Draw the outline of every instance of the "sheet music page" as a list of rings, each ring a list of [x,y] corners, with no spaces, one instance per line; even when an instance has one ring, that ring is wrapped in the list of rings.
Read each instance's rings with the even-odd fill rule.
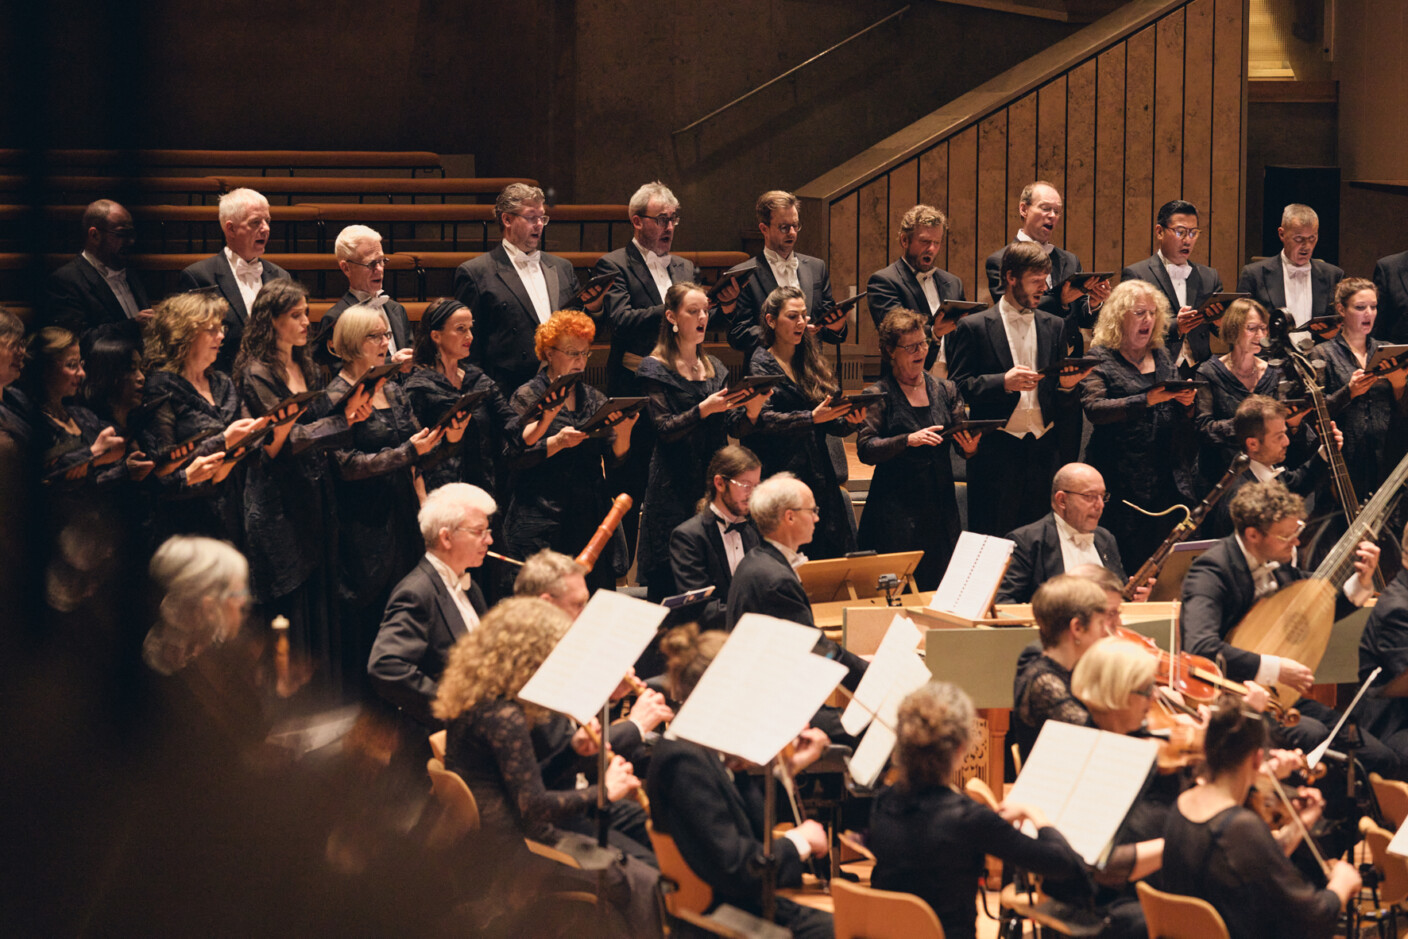
[[[610,695],[654,638],[668,611],[663,607],[613,591],[598,590],[568,631],[541,666],[518,694],[521,699],[569,716],[584,724],[598,714]]]
[[[1405,820],[1394,835],[1387,847],[1387,853],[1397,856],[1408,858],[1408,820]]]
[[[1072,795],[1094,748],[1100,732],[1091,728],[1048,720],[1044,725],[1016,781],[1007,794],[1007,800],[1037,807],[1054,823],[1059,819]]]
[[[966,531],[961,533],[950,563],[928,607],[969,619],[981,619],[987,616],[989,606],[998,587],[1015,544],[1009,540]]]
[[[845,665],[812,654],[818,634],[815,629],[760,614],[748,614],[742,617],[668,729],[667,737],[683,739],[764,765],[799,733],[847,672]]]
[[[847,762],[851,776],[858,785],[869,788],[874,786],[883,771],[887,761],[897,741],[895,734],[890,728],[878,722],[872,722]]]
[[[1059,818],[1052,816],[1051,820],[1071,845],[1088,863],[1095,865],[1108,844],[1112,841],[1147,779],[1158,750],[1158,741],[1104,732],[1100,732],[1074,793]]]
[[[917,663],[923,678],[920,683],[928,679],[928,671],[916,651],[923,634],[911,619],[901,614],[896,614],[890,624],[851,700],[842,715],[842,727],[852,736],[858,735],[878,712],[904,673],[914,674],[912,670],[905,670],[906,662]],[[919,685],[911,685],[906,688],[906,693]]]

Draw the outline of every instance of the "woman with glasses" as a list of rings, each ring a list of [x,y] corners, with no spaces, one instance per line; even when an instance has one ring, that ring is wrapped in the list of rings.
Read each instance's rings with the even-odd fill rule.
[[[15,388],[15,383],[20,376],[25,354],[23,321],[7,310],[0,308],[0,433],[17,446],[24,446],[31,438],[31,406],[26,396]]]
[[[962,432],[951,436],[945,429],[966,418],[966,409],[954,384],[928,374],[923,368],[930,346],[925,318],[910,310],[897,307],[886,314],[879,327],[880,349],[890,369],[866,392],[883,394],[886,399],[868,408],[864,424],[858,429],[857,454],[862,462],[876,467],[859,527],[859,547],[884,552],[922,550],[925,554],[913,576],[920,590],[935,590],[947,567],[962,528],[954,489],[951,442],[956,442],[965,460],[977,450],[978,435]]]
[[[580,430],[607,400],[603,393],[582,381],[548,401],[544,397],[550,385],[564,375],[585,371],[596,327],[588,315],[572,309],[556,312],[535,331],[535,351],[542,366],[535,376],[516,390],[509,402],[517,417],[508,429],[507,458],[514,477],[504,527],[506,540],[512,557],[525,558],[546,547],[575,558],[585,548],[610,508],[612,499],[606,484],[604,465],[617,465],[628,452],[637,415],[626,417],[593,437]],[[616,578],[627,573],[628,563],[624,536],[619,527],[587,579],[588,588],[614,589]]]
[[[404,391],[398,384],[381,380],[372,391],[370,415],[352,427],[350,442],[332,452],[335,486],[337,548],[340,559],[340,632],[343,676],[358,676],[365,686],[366,665],[392,586],[416,564],[424,549],[416,519],[424,492],[418,469],[449,454],[450,448],[436,448],[443,436],[457,444],[463,432],[463,423],[444,431],[419,425]],[[335,325],[332,342],[333,351],[342,361],[342,368],[327,385],[327,397],[337,403],[369,370],[385,363],[391,333],[388,323],[380,309],[360,304],[346,309]]]
[[[654,602],[676,593],[668,545],[672,530],[691,516],[704,491],[705,471],[714,453],[727,444],[727,412],[740,407],[747,421],[756,420],[767,397],[744,391],[728,394],[729,371],[717,357],[701,352],[711,304],[704,289],[688,281],[671,285],[665,296],[665,308],[657,343],[635,372],[643,394],[648,395],[650,420],[655,432],[641,525],[638,565]]]
[[[732,418],[732,431],[762,459],[764,478],[785,470],[793,473],[809,487],[817,500],[820,517],[806,553],[812,559],[836,558],[856,549],[854,517],[848,494],[843,491],[825,438],[849,436],[865,418],[865,410],[853,411],[848,404],[828,405],[837,384],[831,368],[821,353],[813,328],[809,324],[805,298],[798,287],[780,287],[768,296],[759,315],[762,343],[749,362],[749,375],[776,375],[782,378],[755,422]]]
[[[1092,353],[1101,362],[1079,385],[1085,413],[1094,427],[1086,449],[1086,461],[1103,475],[1110,498],[1101,523],[1114,534],[1126,563],[1136,567],[1153,554],[1177,520],[1173,515],[1152,518],[1123,505],[1125,499],[1149,511],[1161,511],[1175,504],[1200,501],[1203,496],[1192,479],[1192,467],[1182,466],[1178,456],[1191,453],[1195,442],[1191,413],[1194,389],[1170,391],[1160,383],[1179,378],[1176,367],[1164,344],[1170,313],[1167,300],[1156,285],[1140,280],[1128,280],[1115,287],[1101,309],[1093,334]]]

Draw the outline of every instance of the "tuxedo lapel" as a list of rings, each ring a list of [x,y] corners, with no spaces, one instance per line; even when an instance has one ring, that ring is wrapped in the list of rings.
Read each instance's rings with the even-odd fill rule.
[[[639,286],[639,295],[649,298],[653,298],[654,302],[663,304],[664,298],[659,296],[658,288],[640,251],[633,242],[626,246],[627,266],[628,272],[636,281]],[[673,267],[673,258],[670,265]]]
[[[755,280],[762,291],[764,299],[773,291],[777,289],[778,285],[772,269],[765,256],[760,254],[754,258],[757,269]]]
[[[500,279],[518,301],[523,314],[535,330],[539,324],[535,308],[514,265],[503,248],[499,245],[491,253]]]
[[[929,308],[929,303],[916,274],[903,259],[895,263],[897,274],[903,289],[908,295],[908,308],[932,318],[932,312]]]
[[[1045,573],[1047,578],[1064,573],[1064,558],[1055,521],[1053,514],[1049,514],[1044,518],[1042,533],[1042,542],[1044,546],[1046,555],[1046,569]]]
[[[1278,253],[1265,268],[1263,284],[1266,293],[1271,299],[1271,305],[1275,308],[1284,308],[1286,304],[1284,274],[1280,254]]]
[[[1155,255],[1149,259],[1147,263],[1151,274],[1156,282],[1164,292],[1172,310],[1176,313],[1180,306],[1177,297],[1177,293],[1171,277],[1162,261]],[[1191,300],[1194,295],[1196,268],[1193,268],[1186,283],[1186,294]]]
[[[1014,364],[1010,346],[1002,318],[1002,314],[999,307],[994,307],[993,314],[987,324],[988,339],[998,362],[1004,372],[1012,368]]]
[[[1312,297],[1311,316],[1318,316],[1323,315],[1330,305],[1332,297],[1332,286],[1327,265],[1319,262],[1312,261]]]
[[[552,299],[552,310],[565,308],[570,303],[570,299],[561,297],[561,291],[566,289],[556,265],[546,263],[546,258],[540,256],[540,265],[544,278],[548,297]]]
[[[456,640],[467,635],[468,630],[460,613],[444,582],[428,561],[422,558],[422,572],[428,577],[435,594],[437,607],[452,637]]]
[[[729,569],[726,550],[723,544],[722,537],[717,520],[712,511],[707,511],[704,517],[704,529],[706,538],[710,546],[711,556],[719,560],[718,570],[714,571],[716,592],[720,594],[726,593],[731,583],[732,574]],[[745,554],[747,548],[745,543]]]
[[[809,314],[815,315],[816,305],[818,298],[816,294],[816,286],[818,279],[816,265],[821,262],[795,255],[798,261],[797,277]]]
[[[117,299],[116,295],[106,281],[88,261],[80,256],[77,267],[91,295],[98,299],[110,320],[117,322],[125,321],[127,316]],[[130,283],[130,272],[128,278]]]
[[[242,294],[226,259],[222,254],[215,257],[215,281],[221,292],[240,322],[244,324],[248,319],[248,310],[245,305]]]
[[[670,255],[668,272],[671,284],[675,284],[692,280],[694,273],[694,266],[692,262],[676,255]]]

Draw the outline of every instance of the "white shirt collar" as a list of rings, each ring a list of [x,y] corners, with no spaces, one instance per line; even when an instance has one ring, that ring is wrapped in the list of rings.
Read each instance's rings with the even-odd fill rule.
[[[109,268],[84,249],[81,255],[104,279],[108,279],[123,275],[125,274],[125,269],[115,269]]]
[[[1186,261],[1181,264],[1176,264],[1168,259],[1162,253],[1160,248],[1156,254],[1161,263],[1167,268],[1171,267],[1173,268],[1186,269],[1191,268],[1191,262]]]
[[[785,258],[771,249],[765,247],[763,253],[765,259],[773,266],[780,265],[797,265],[797,256],[795,250]]]
[[[771,538],[765,539],[780,551],[791,567],[795,570],[801,563],[805,563],[807,559],[804,555],[791,549],[785,545]]]
[[[1057,513],[1053,510],[1052,515],[1055,521],[1059,536],[1065,540],[1069,540],[1075,543],[1077,539],[1084,541],[1088,540],[1093,545],[1094,533],[1083,533],[1078,531]]]
[[[709,507],[715,516],[724,524],[728,525],[743,521],[745,517],[741,516],[733,516],[726,510],[722,508],[715,502],[710,501]]]
[[[645,260],[649,263],[652,257],[656,258],[658,263],[668,263],[669,254],[659,254],[643,246],[637,238],[633,238],[632,242]]]
[[[510,260],[516,265],[523,262],[534,261],[539,261],[541,254],[541,250],[536,250],[531,253],[525,253],[505,238],[501,243]]]
[[[1239,548],[1242,552],[1249,571],[1254,573],[1262,569],[1273,571],[1280,567],[1280,563],[1274,561],[1262,562],[1251,553],[1241,537],[1240,532],[1235,532],[1234,537]]]
[[[428,551],[425,556],[429,561],[449,589],[454,590],[462,590],[467,589],[469,579],[467,573],[463,576],[454,572],[451,567],[433,552]]]
[[[1008,294],[1004,293],[999,301],[999,313],[1006,319],[1021,324],[1025,324],[1034,322],[1035,317],[1026,313],[1009,300]]]
[[[1298,271],[1307,271],[1311,270],[1312,265],[1308,262],[1304,265],[1297,266],[1292,263],[1283,249],[1280,253],[1280,258],[1284,269]]]
[[[1284,471],[1284,467],[1277,467],[1265,464],[1255,460],[1251,460],[1249,464],[1249,468],[1258,482],[1264,482],[1277,477]]]
[[[1043,250],[1047,255],[1051,254],[1055,245],[1049,242],[1045,243],[1038,242],[1033,238],[1026,234],[1025,230],[1019,229],[1014,240],[1018,242],[1029,242],[1039,244]]]

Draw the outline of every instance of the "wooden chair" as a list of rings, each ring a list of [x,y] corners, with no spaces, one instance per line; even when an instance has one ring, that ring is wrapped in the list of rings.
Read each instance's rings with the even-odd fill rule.
[[[673,889],[665,894],[665,907],[670,915],[678,917],[687,912],[701,915],[713,902],[712,888],[694,873],[680,853],[675,841],[671,835],[656,830],[652,822],[647,821],[647,828],[651,842],[663,878],[673,882]]]
[[[999,802],[989,786],[981,778],[975,777],[968,780],[964,786],[965,793],[975,801],[986,806],[995,811],[998,809]]]
[[[880,890],[836,879],[830,883],[834,904],[835,939],[943,939],[944,933],[937,916],[925,901],[913,894]]]
[[[1150,939],[1229,939],[1229,932],[1222,918],[1209,902],[1198,898],[1166,893],[1141,882],[1136,887],[1146,921]]]
[[[1401,826],[1408,815],[1408,783],[1395,780],[1387,780],[1377,773],[1370,773],[1370,782],[1376,798],[1386,818],[1395,829]]]
[[[470,831],[478,830],[480,823],[479,811],[472,792],[462,778],[455,772],[446,770],[442,761],[436,757],[427,762],[427,770],[431,780],[433,791],[443,810],[440,818],[430,833],[429,842],[432,847],[443,848],[456,842]]]
[[[434,733],[429,736],[429,742],[434,758],[442,763],[445,757],[447,734],[447,730],[441,730]]]
[[[1372,819],[1366,816],[1361,818],[1359,827],[1369,851],[1371,861],[1380,878],[1380,882],[1374,891],[1377,907],[1373,910],[1360,909],[1359,917],[1376,921],[1382,936],[1387,923],[1388,930],[1387,935],[1399,936],[1397,918],[1398,906],[1408,899],[1408,859],[1388,853],[1387,848],[1394,833],[1377,825]]]

